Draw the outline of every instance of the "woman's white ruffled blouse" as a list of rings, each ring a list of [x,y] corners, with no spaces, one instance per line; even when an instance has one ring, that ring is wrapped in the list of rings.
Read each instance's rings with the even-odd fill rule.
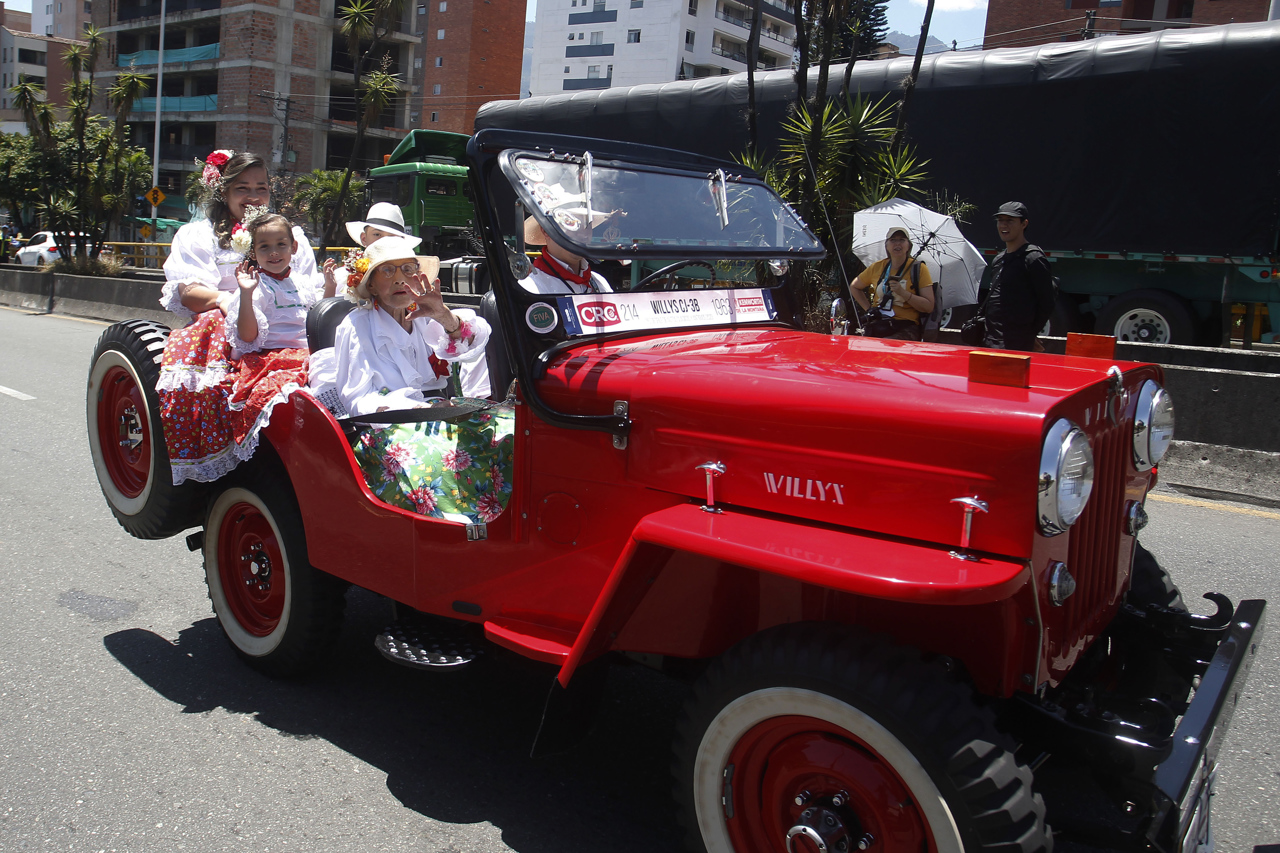
[[[231,249],[220,249],[211,221],[204,219],[183,226],[175,233],[170,249],[170,253],[163,267],[166,278],[159,301],[163,307],[187,321],[194,316],[191,310],[181,304],[180,285],[201,284],[234,294],[238,289],[234,268],[244,259],[241,254]],[[298,244],[298,250],[292,258],[291,267],[294,275],[305,279],[318,274],[315,258],[305,235],[300,228],[294,226],[293,235]]]

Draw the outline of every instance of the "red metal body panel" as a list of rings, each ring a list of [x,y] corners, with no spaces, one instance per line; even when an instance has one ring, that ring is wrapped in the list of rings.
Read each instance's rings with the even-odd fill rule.
[[[571,413],[609,413],[616,399],[629,402],[632,427],[627,450],[617,450],[606,433],[560,429],[518,406],[513,499],[482,541],[467,541],[464,525],[414,515],[382,504],[369,492],[337,423],[306,394],[279,408],[266,433],[288,468],[303,513],[311,561],[321,569],[424,611],[484,622],[490,639],[539,660],[561,664],[564,680],[581,661],[613,649],[692,657],[712,655],[768,625],[805,619],[837,620],[885,631],[907,643],[961,659],[984,690],[999,694],[1059,680],[1111,619],[1127,584],[1132,541],[1121,529],[1125,502],[1143,499],[1153,475],[1134,471],[1129,446],[1134,396],[1126,396],[1118,426],[1105,416],[1107,360],[1035,355],[1027,390],[969,381],[967,348],[816,335],[776,329],[749,329],[581,344],[554,360],[538,388],[551,406]],[[1098,457],[1100,486],[1080,522],[1068,534],[1046,539],[1036,528],[1036,487],[1043,432],[1058,417],[1069,417],[1089,433]],[[970,494],[988,502],[991,510],[974,521],[971,545],[984,559],[970,564],[947,556],[959,544],[963,516],[950,499]],[[1051,608],[1045,590],[1051,560],[1067,562],[1079,581],[1078,593],[1062,608]],[[707,483],[697,464],[720,460],[727,470],[714,484],[723,517],[698,511]],[[1160,375],[1154,366],[1126,365],[1125,388]]]

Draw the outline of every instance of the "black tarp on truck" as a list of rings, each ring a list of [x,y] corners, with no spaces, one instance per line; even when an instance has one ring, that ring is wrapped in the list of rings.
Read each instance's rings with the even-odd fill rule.
[[[964,230],[976,245],[994,249],[996,238],[986,214],[1008,199],[1023,200],[1031,210],[1030,238],[1050,252],[1066,292],[1075,296],[1064,320],[1079,325],[1078,310],[1095,314],[1092,324],[1131,338],[1175,340],[1198,337],[1223,302],[1280,302],[1272,274],[1280,231],[1280,21],[1176,30],[1022,48],[943,53],[925,57],[908,119],[911,138],[927,163],[931,183],[977,205],[979,213]],[[575,134],[658,144],[723,157],[746,149],[746,74],[490,103],[477,114],[476,128],[571,129]],[[789,70],[756,75],[763,146],[772,147],[795,87]],[[911,66],[910,58],[856,63],[851,89],[872,96],[898,92]],[[830,92],[838,93],[844,66],[833,66]],[[1133,299],[1134,291],[1161,290],[1166,298]],[[1126,321],[1130,304],[1143,310]]]

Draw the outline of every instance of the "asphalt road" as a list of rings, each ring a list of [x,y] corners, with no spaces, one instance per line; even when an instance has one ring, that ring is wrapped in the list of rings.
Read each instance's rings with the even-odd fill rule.
[[[567,755],[534,761],[526,756],[550,673],[492,659],[455,675],[422,675],[383,662],[370,641],[387,617],[386,603],[353,590],[337,656],[328,671],[306,682],[274,682],[239,664],[223,639],[208,605],[199,556],[178,539],[147,543],[131,539],[113,521],[95,482],[84,433],[84,388],[90,353],[104,324],[0,309],[0,679],[0,851],[425,851],[674,851],[680,847],[669,798],[669,742],[684,689],[640,667],[612,669],[603,720],[585,744]],[[1172,571],[1188,597],[1208,589],[1280,603],[1280,514],[1158,493],[1147,505],[1153,521],[1143,539]],[[1221,756],[1214,822],[1220,850],[1229,853],[1280,842],[1280,645],[1274,621]]]

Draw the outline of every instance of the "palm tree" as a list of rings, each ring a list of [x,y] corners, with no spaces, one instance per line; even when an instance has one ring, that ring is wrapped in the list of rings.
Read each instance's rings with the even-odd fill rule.
[[[305,215],[318,233],[324,222],[334,219],[345,221],[354,220],[360,215],[357,199],[363,192],[365,181],[357,177],[351,178],[347,194],[343,194],[344,172],[340,170],[327,170],[315,169],[310,174],[299,177],[297,181],[298,188],[292,199],[294,206]],[[338,211],[336,218],[333,211]]]
[[[344,206],[350,182],[368,126],[392,101],[400,89],[398,77],[388,72],[385,57],[381,69],[366,72],[384,38],[390,33],[402,14],[404,0],[350,0],[340,11],[341,30],[347,39],[347,49],[353,63],[353,78],[358,106],[355,137],[341,187],[332,213],[326,224],[323,242],[327,245],[334,241],[340,217],[337,212]]]

